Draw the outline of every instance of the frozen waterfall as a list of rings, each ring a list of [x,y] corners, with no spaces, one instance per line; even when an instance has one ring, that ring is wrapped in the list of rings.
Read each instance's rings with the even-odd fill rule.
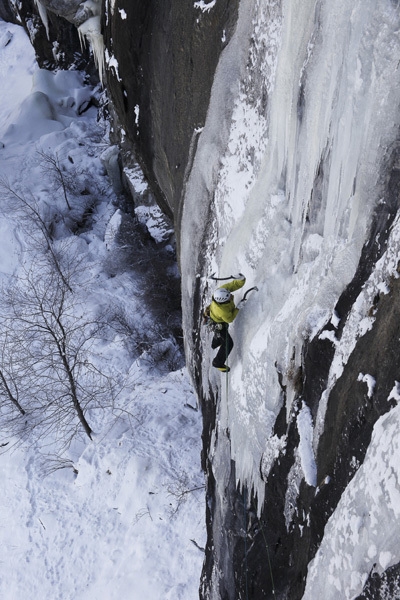
[[[223,487],[227,445],[235,462],[238,480],[254,490],[260,507],[264,499],[264,483],[259,472],[262,458],[274,452],[273,426],[284,401],[289,418],[295,391],[295,382],[305,340],[313,338],[330,319],[337,320],[334,309],[337,300],[354,275],[369,232],[375,208],[386,201],[384,174],[399,132],[400,51],[398,2],[387,0],[339,0],[333,3],[325,0],[241,0],[236,33],[222,54],[215,79],[207,118],[186,183],[181,249],[185,335],[198,331],[198,314],[192,315],[191,299],[199,283],[204,304],[208,302],[215,285],[207,277],[216,270],[222,276],[238,270],[246,274],[248,286],[257,285],[260,292],[253,294],[231,328],[236,345],[230,358],[228,403],[224,377],[212,370],[208,334],[201,332],[203,383],[220,389],[218,428],[230,431],[230,442],[216,435],[212,459],[217,482]],[[376,268],[375,285],[381,287],[396,267],[394,262]],[[393,251],[398,251],[398,235],[392,235]],[[313,437],[316,445],[323,424],[323,419]],[[363,333],[355,327],[353,337]],[[359,322],[366,316],[360,312]]]

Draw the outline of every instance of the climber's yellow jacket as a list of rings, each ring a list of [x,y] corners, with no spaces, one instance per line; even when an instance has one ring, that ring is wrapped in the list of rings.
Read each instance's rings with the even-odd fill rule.
[[[223,304],[219,304],[213,300],[208,308],[209,308],[209,315],[212,320],[217,323],[232,323],[239,311],[236,306],[232,295],[229,302]],[[238,279],[220,286],[221,287],[226,289],[231,292],[233,292],[243,287],[246,281],[245,277],[244,279]]]

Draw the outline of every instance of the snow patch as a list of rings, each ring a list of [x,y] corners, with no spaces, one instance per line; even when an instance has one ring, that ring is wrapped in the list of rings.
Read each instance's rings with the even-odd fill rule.
[[[287,437],[286,435],[279,438],[276,434],[267,440],[266,449],[262,455],[261,464],[261,470],[264,481],[266,481],[273,465],[276,460],[280,454],[285,454],[286,449]]]
[[[302,407],[297,417],[297,427],[300,435],[299,452],[302,468],[306,482],[311,486],[316,486],[317,470],[313,449],[313,426],[311,413],[309,408],[303,401]]]
[[[174,233],[169,223],[166,222],[164,215],[161,210],[156,204],[152,206],[139,206],[135,209],[135,213],[137,216],[139,221],[144,224],[152,237],[158,244],[168,239]]]
[[[357,381],[360,381],[366,383],[368,391],[367,392],[368,398],[372,398],[374,391],[376,383],[376,381],[371,375],[367,374],[360,373],[358,376]]]
[[[330,330],[323,330],[319,336],[318,335],[318,339],[322,340],[326,339],[330,340],[335,346],[338,342],[335,332]]]
[[[111,250],[115,247],[116,241],[116,237],[119,231],[121,225],[122,219],[122,212],[118,209],[111,218],[108,223],[105,232],[104,239],[106,246],[107,250]]]
[[[209,12],[216,4],[216,0],[212,0],[208,2],[205,2],[204,0],[200,0],[194,3],[194,8],[200,9],[203,13],[205,12]]]
[[[109,69],[113,69],[116,77],[119,82],[121,82],[122,81],[119,75],[119,65],[117,60],[113,54],[110,55],[107,48],[104,50],[105,62],[106,63]]]
[[[393,399],[394,400],[397,402],[400,402],[400,382],[395,381],[395,384],[393,388],[390,393],[389,398],[388,396],[388,401]]]
[[[331,324],[337,329],[340,323],[340,318],[336,311],[334,311],[331,318]]]

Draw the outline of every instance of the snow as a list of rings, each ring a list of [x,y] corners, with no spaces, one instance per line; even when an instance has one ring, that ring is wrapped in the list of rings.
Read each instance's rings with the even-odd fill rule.
[[[367,374],[360,373],[357,379],[357,381],[361,381],[367,384],[367,388],[368,390],[367,392],[368,398],[372,398],[374,390],[376,383],[376,381],[371,375]]]
[[[112,432],[105,432],[92,444],[76,450],[73,466],[77,473],[69,467],[43,477],[45,461],[37,447],[27,452],[18,450],[1,456],[0,467],[3,485],[1,504],[1,574],[0,593],[2,598],[101,598],[179,598],[196,597],[202,554],[190,540],[202,544],[203,504],[201,483],[186,474],[186,461],[196,460],[193,450],[198,429],[194,412],[189,409],[182,411],[183,403],[189,392],[186,373],[177,372],[150,386],[137,399],[135,422],[132,429],[117,422]],[[195,487],[200,489],[181,499],[178,494]],[[165,420],[169,421],[168,432],[165,426]]]
[[[400,401],[400,383],[396,381],[394,386],[388,398],[388,400],[394,399],[397,403],[398,402]]]
[[[139,111],[140,113],[139,105],[135,105],[134,109],[135,115],[135,123],[138,128],[139,122]]]
[[[108,223],[105,231],[104,238],[105,245],[108,250],[112,249],[119,242],[116,242],[116,238],[120,229],[122,221],[122,214],[119,208],[111,218]]]
[[[275,461],[281,453],[284,454],[286,450],[286,446],[287,436],[283,436],[280,438],[275,435],[270,438],[267,448],[262,457],[260,469],[265,480],[267,479],[270,471]]]
[[[313,449],[313,425],[311,413],[309,408],[303,401],[302,407],[297,417],[297,425],[300,437],[299,450],[301,464],[305,480],[310,486],[316,486],[317,469]]]
[[[198,0],[200,1],[194,3],[194,8],[200,9],[203,13],[205,12],[209,12],[216,4],[216,0],[211,0],[208,2],[203,1],[205,0]]]
[[[118,81],[122,81],[119,75],[119,65],[117,60],[115,56],[109,54],[108,49],[105,49],[105,62],[107,65],[109,69],[113,68],[116,77]]]
[[[54,248],[68,264],[79,264],[74,271],[74,312],[67,318],[97,320],[107,315],[102,335],[93,339],[87,350],[89,362],[118,381],[118,393],[108,399],[108,406],[88,408],[87,415],[93,430],[93,441],[79,433],[66,445],[61,433],[36,435],[34,429],[22,439],[4,427],[4,406],[0,414],[2,421],[0,464],[2,491],[0,502],[0,595],[3,600],[120,598],[138,600],[158,598],[186,600],[197,596],[205,542],[204,519],[204,483],[200,465],[201,424],[195,396],[176,346],[146,304],[145,274],[134,271],[124,253],[132,250],[122,233],[130,218],[117,207],[116,183],[107,177],[107,171],[113,177],[115,150],[108,141],[107,124],[97,120],[97,111],[93,106],[80,115],[80,107],[98,92],[84,85],[82,74],[73,71],[52,73],[38,69],[29,42],[21,28],[0,21],[0,84],[3,92],[0,113],[0,175],[47,218],[53,216]],[[23,284],[24,271],[39,279],[44,259],[39,246],[31,247],[36,229],[29,231],[16,208],[3,197],[0,218],[0,269],[3,291],[16,282]],[[168,233],[157,212],[146,206],[142,213],[155,238],[165,241]],[[72,208],[68,210],[64,194],[49,169],[49,159],[56,161],[68,184],[67,197]],[[138,200],[147,190],[136,166],[131,182]],[[82,218],[82,222],[73,233],[68,225]]]
[[[166,221],[161,210],[158,206],[140,206],[135,209],[135,213],[141,223],[143,223],[154,240],[159,243],[163,242],[171,235],[172,231],[171,226]]]
[[[25,75],[33,73],[35,66],[35,57],[33,49],[26,37],[26,35],[22,28],[2,27],[0,37],[0,67],[1,73],[2,95],[0,122],[0,141],[7,123],[13,116],[23,100],[27,97],[31,90],[32,84],[32,78]]]

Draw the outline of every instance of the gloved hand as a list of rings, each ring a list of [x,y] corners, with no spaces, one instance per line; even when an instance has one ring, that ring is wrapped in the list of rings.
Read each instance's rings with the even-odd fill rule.
[[[245,276],[243,274],[239,273],[239,274],[233,276],[234,279],[237,280],[245,280]]]
[[[236,308],[240,310],[240,309],[244,307],[246,303],[246,300],[244,299],[242,299],[238,304]]]

